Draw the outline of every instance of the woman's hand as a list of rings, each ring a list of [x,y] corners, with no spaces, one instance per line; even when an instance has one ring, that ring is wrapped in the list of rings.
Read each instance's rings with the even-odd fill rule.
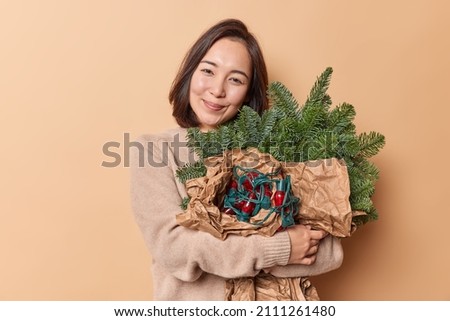
[[[314,263],[316,259],[316,255],[319,247],[319,243],[328,233],[324,231],[318,230],[312,230],[310,226],[304,225],[295,225],[288,228],[287,231],[289,235],[291,243],[291,251],[289,260],[287,264],[299,264],[310,265]]]

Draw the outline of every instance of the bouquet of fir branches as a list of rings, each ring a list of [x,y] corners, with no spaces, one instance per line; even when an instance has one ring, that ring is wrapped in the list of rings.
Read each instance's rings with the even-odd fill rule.
[[[180,225],[210,233],[223,240],[230,234],[248,235],[257,233],[269,237],[288,226],[300,223],[324,230],[337,237],[348,237],[360,226],[378,218],[378,213],[371,199],[379,173],[378,168],[368,159],[378,153],[385,143],[385,137],[377,132],[357,134],[353,121],[356,115],[354,107],[346,102],[331,109],[332,102],[327,92],[332,72],[328,67],[317,79],[305,103],[300,106],[290,91],[281,82],[272,82],[267,91],[272,106],[261,115],[245,105],[235,119],[212,131],[202,132],[197,128],[188,128],[188,146],[195,151],[200,160],[180,168],[177,173],[178,179],[186,185],[188,197],[184,199],[181,207],[185,211],[176,216]],[[245,278],[227,281],[227,300],[318,299],[317,293],[307,278],[278,278],[262,273],[254,278]]]

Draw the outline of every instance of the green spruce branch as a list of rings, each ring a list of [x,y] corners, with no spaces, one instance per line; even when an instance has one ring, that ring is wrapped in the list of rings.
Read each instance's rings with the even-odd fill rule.
[[[197,128],[188,128],[188,146],[195,151],[201,159],[220,154],[224,151],[235,148],[257,147],[261,152],[269,153],[280,161],[299,162],[334,157],[345,160],[349,174],[351,191],[350,200],[352,210],[367,212],[367,216],[354,216],[354,221],[358,226],[379,218],[371,198],[375,190],[375,184],[379,175],[379,170],[369,159],[377,154],[385,145],[385,138],[382,134],[375,132],[364,133],[357,135],[354,121],[356,114],[355,108],[347,103],[343,103],[330,110],[331,98],[327,93],[333,69],[328,67],[317,79],[304,104],[300,106],[290,91],[282,84],[278,82],[271,83],[268,88],[268,96],[271,102],[271,108],[260,116],[250,107],[244,106],[240,111],[236,119],[220,126],[216,131],[202,132]],[[202,161],[179,168],[177,175],[183,183],[189,179],[201,177],[207,173]]]

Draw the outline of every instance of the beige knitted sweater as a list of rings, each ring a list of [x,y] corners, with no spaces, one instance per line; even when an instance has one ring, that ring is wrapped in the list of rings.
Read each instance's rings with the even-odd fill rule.
[[[287,265],[290,253],[290,240],[287,232],[278,232],[272,238],[255,235],[246,237],[231,235],[223,242],[207,233],[193,230],[177,225],[175,216],[181,212],[180,206],[182,198],[187,196],[184,185],[179,182],[175,175],[177,168],[188,162],[193,162],[195,158],[186,145],[186,129],[176,128],[157,135],[144,135],[138,138],[131,149],[131,201],[134,214],[152,258],[154,300],[224,300],[226,278],[254,276],[263,270],[279,277],[292,277],[318,275],[338,268],[343,261],[343,251],[339,239],[328,236],[321,242],[316,262],[312,266],[300,265]]]

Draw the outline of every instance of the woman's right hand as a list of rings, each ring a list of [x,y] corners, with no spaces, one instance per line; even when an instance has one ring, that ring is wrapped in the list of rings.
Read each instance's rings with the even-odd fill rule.
[[[295,225],[288,228],[287,231],[289,235],[291,243],[291,251],[289,260],[287,264],[299,264],[310,265],[315,262],[318,249],[320,241],[329,234],[327,232],[320,230],[312,230],[310,226],[306,225]]]

